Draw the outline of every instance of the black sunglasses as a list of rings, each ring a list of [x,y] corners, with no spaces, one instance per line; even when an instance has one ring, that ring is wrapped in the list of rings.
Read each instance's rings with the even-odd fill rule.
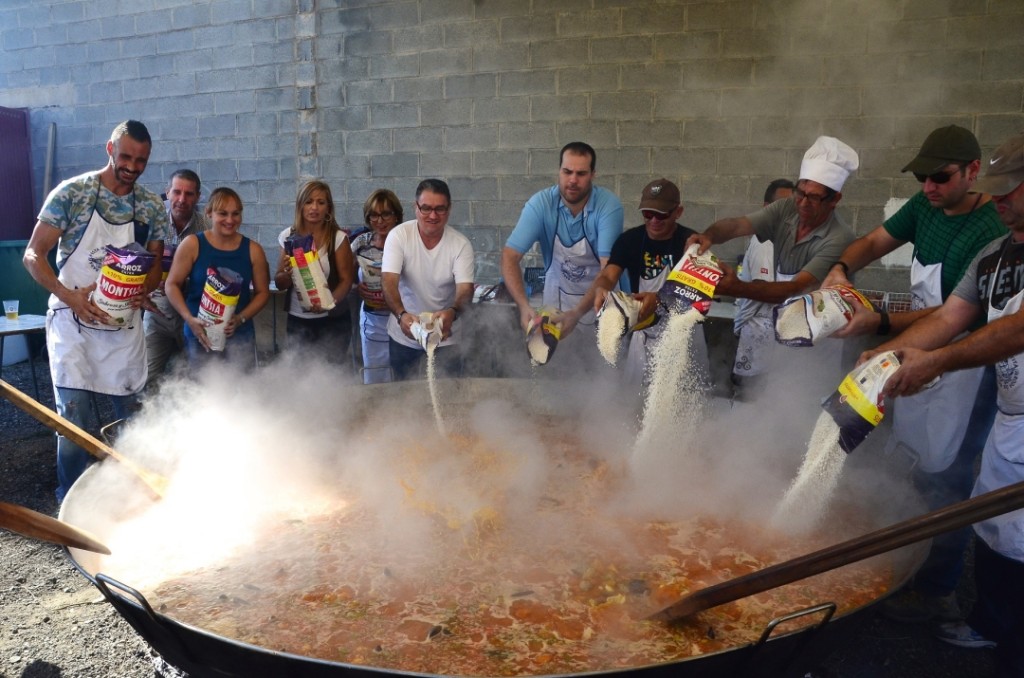
[[[914,172],[913,174],[917,181],[923,184],[928,180],[937,185],[941,185],[949,182],[953,176],[964,171],[965,168],[962,167],[949,173],[943,172],[939,172],[931,174],[922,174]]]

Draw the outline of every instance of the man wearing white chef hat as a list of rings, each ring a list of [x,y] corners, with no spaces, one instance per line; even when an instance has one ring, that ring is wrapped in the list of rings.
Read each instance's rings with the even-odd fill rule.
[[[776,347],[771,310],[774,305],[817,287],[855,235],[834,211],[842,197],[841,191],[849,175],[859,167],[858,155],[851,147],[834,137],[820,136],[806,152],[801,163],[799,178],[792,196],[774,202],[751,214],[718,220],[702,233],[691,237],[687,244],[699,243],[701,252],[738,237],[755,236],[743,262],[751,280],[738,279],[733,268],[723,265],[724,273],[715,293],[741,299],[733,328],[739,339],[733,374],[736,383],[761,375],[770,364]]]

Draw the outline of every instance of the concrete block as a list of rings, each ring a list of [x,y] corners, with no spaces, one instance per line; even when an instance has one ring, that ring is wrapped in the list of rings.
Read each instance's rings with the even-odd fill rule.
[[[134,80],[138,78],[137,64],[132,60],[122,60],[118,59],[101,63],[101,76],[103,80],[119,81]],[[51,65],[49,64],[32,64],[26,59],[24,65],[27,70],[32,68]],[[150,90],[151,95],[159,90]]]
[[[752,83],[757,86],[792,86],[799,87],[818,86],[822,84],[823,76],[823,59],[817,55],[784,56],[770,56],[754,60]]]
[[[268,16],[287,17],[293,15],[295,11],[295,0],[253,0],[253,12],[255,16]]]
[[[279,126],[277,114],[272,112],[260,112],[258,113],[252,113],[236,116],[237,126],[237,134],[247,136],[258,136],[264,134],[276,134],[281,131]]]
[[[419,81],[412,80],[396,80],[373,79],[374,80],[356,81],[350,82],[344,85],[344,101],[351,105],[367,105],[394,101],[392,88],[400,90]],[[403,94],[399,101],[410,101],[415,99]]]
[[[840,30],[828,31],[823,31],[818,27],[797,28],[790,49],[794,54],[810,54],[814,55],[831,54],[863,54],[868,41],[869,25],[865,24],[861,25],[851,24],[842,26]]]
[[[753,27],[754,23],[755,9],[750,2],[718,2],[694,3],[686,8],[686,30],[696,31],[718,29],[740,29]],[[678,26],[678,19],[674,23]]]
[[[499,76],[499,95],[505,97],[522,94],[550,94],[556,91],[556,70],[532,70],[527,71],[502,73]]]
[[[550,16],[542,15],[524,15],[520,16],[503,17],[499,24],[500,37],[502,42],[511,42],[522,41],[531,42],[539,40],[549,40],[557,36],[557,23],[551,20]]]
[[[403,152],[399,148],[397,152],[382,155],[370,156],[370,174],[375,177],[416,176],[420,176],[420,156],[416,153]]]
[[[648,62],[652,59],[654,48],[654,41],[652,37],[644,36],[628,36],[624,37],[598,38],[591,39],[591,62],[596,63],[643,63]]]
[[[721,56],[725,58],[761,58],[774,57],[784,54],[787,50],[788,44],[786,35],[778,31],[758,28],[753,29],[731,30],[722,30],[721,43]]]
[[[945,83],[965,80],[976,81],[980,79],[982,73],[983,55],[987,57],[987,53],[980,49],[952,50],[932,51],[926,54],[919,53],[902,55],[901,59],[900,76],[901,80],[914,82],[927,81],[940,81]]]
[[[842,30],[844,26],[854,23],[860,24],[884,21],[896,21],[902,19],[912,18],[906,9],[891,3],[865,3],[860,0],[835,0],[829,4],[826,25],[829,30]],[[934,2],[926,1],[937,6],[947,1],[939,0]],[[911,0],[910,4],[918,0]]]
[[[497,19],[477,19],[464,21],[452,21],[443,25],[443,45],[449,48],[490,46],[494,47],[499,45],[499,23]]]
[[[624,32],[623,27],[624,20],[622,10],[618,8],[612,8],[593,10],[588,9],[575,10],[563,10],[557,15],[558,35],[564,37],[584,37],[595,38],[620,35]],[[626,33],[645,35],[650,32],[651,27],[646,27],[642,30],[625,29]],[[629,26],[629,20],[624,21]]]
[[[261,137],[257,139],[257,157],[264,158],[275,158],[294,157],[297,152],[297,143],[298,139],[295,135],[287,134],[268,137]]]
[[[501,199],[518,205],[520,211],[530,197],[539,191],[549,188],[554,185],[557,177],[557,165],[551,168],[550,176],[513,176],[499,177],[499,191]],[[513,226],[518,220],[518,212],[512,224]]]
[[[676,120],[680,118],[687,118],[705,116],[716,116],[721,114],[722,106],[721,100],[722,96],[721,91],[716,89],[694,90],[675,92],[661,92],[657,94],[654,107],[654,118]]]
[[[444,131],[440,128],[430,127],[422,128],[398,128],[393,131],[394,145],[395,151],[400,152],[441,153],[445,150],[444,137]]]
[[[901,115],[894,118],[895,146],[900,147],[905,147],[909,154],[904,164],[912,159],[929,133],[935,129],[952,124],[959,125],[968,129],[973,129],[973,117],[968,115],[936,114],[940,110],[936,104],[934,109],[927,114],[917,116]]]
[[[198,136],[203,137],[213,137],[217,138],[234,137],[236,133],[236,123],[237,117],[233,114],[228,114],[224,115],[201,115],[197,117],[195,124],[191,125]]]
[[[47,15],[40,25],[53,24],[77,24],[84,21],[86,17],[84,3],[69,3],[61,6],[60,11],[52,12],[47,11]],[[8,17],[6,13],[0,14],[0,25],[9,26],[17,25],[17,10],[11,10]]]
[[[531,120],[536,122],[570,120],[581,119],[587,117],[588,97],[582,94],[575,95],[551,96],[537,96],[531,97]]]
[[[601,173],[606,176],[617,175],[627,175],[636,174],[647,176],[651,175],[651,152],[646,148],[639,148],[635,147],[622,149],[613,148],[600,153],[600,159]],[[643,184],[648,183],[644,180]]]
[[[471,204],[471,223],[479,225],[486,225],[492,227],[497,227],[495,236],[496,246],[495,252],[500,253],[512,229],[519,219],[523,205],[521,202],[479,200]]]
[[[753,81],[754,61],[750,59],[721,59],[717,60],[702,60],[687,63],[683,69],[682,82],[684,89],[700,89],[712,87],[749,87]]]
[[[392,150],[392,130],[371,130],[369,131],[353,131],[343,133],[344,145],[331,146],[328,154],[338,154],[345,153],[367,155],[388,153]]]
[[[995,50],[999,48],[1020,46],[1020,34],[1021,19],[1023,13],[1020,4],[1016,4],[1016,11],[1011,10],[1014,3],[1009,3],[1006,7],[1005,13],[1000,12],[981,16],[956,17],[945,19],[946,32],[943,36],[944,42],[943,47],[951,49],[974,48],[982,46],[987,50]]]
[[[892,195],[892,179],[884,177],[872,178],[857,176],[844,183],[842,205],[849,209],[864,207],[873,207],[881,209]]]
[[[55,66],[39,70],[39,83],[41,87],[49,87],[65,85],[71,83],[70,72],[70,68],[66,66]]]
[[[483,0],[485,1],[475,3],[475,16],[482,18],[502,17],[513,16],[521,16],[530,14],[532,2],[529,0]]]
[[[256,110],[264,111],[279,110],[290,110],[294,108],[295,104],[295,88],[289,87],[282,87],[272,89],[258,90],[255,92],[256,98]]]
[[[659,176],[675,174],[684,176],[691,175],[701,176],[712,175],[717,172],[717,164],[716,151],[712,149],[669,149],[653,148],[651,156],[651,174]]]
[[[487,19],[494,18],[492,14],[483,15],[475,7],[481,3],[476,0],[431,0],[429,12],[424,12],[422,18],[423,22],[449,22],[476,19]]]
[[[264,43],[256,44],[251,46],[251,63],[256,66],[285,64],[291,62],[294,56],[292,44],[285,42],[280,43]]]
[[[675,121],[656,121],[652,122],[623,120],[617,123],[619,145],[625,147],[633,146],[652,147],[675,147],[681,145],[682,135],[682,123]]]
[[[498,198],[498,180],[494,177],[476,177],[454,176],[448,181],[454,200],[464,204],[470,201],[483,201],[494,200]]]
[[[472,69],[473,53],[471,48],[457,48],[457,49],[425,51],[419,55],[419,71],[417,75],[427,76],[457,74],[467,73]]]
[[[98,37],[106,40],[132,37],[135,33],[135,20],[134,16],[111,16],[100,19],[100,33]]]
[[[824,72],[823,85],[859,85],[863,83],[882,84],[894,83],[900,79],[900,55],[896,53],[868,53],[870,54],[825,55],[822,59],[824,66]]]
[[[794,91],[780,88],[747,87],[749,88],[730,88],[721,90],[721,111],[723,116],[730,116],[734,115],[747,116],[753,111],[757,111],[758,117],[767,116],[787,116],[792,114],[796,109],[793,104]]]
[[[349,56],[368,56],[392,54],[396,51],[392,41],[392,36],[391,32],[375,31],[346,34],[344,44],[344,55]]]
[[[424,102],[419,105],[419,124],[426,126],[445,126],[470,124],[471,120],[473,102],[470,98],[438,101]]]
[[[278,74],[277,67],[270,65],[266,65],[233,70],[233,79],[239,90],[257,90],[275,87],[278,83]],[[206,78],[200,78],[201,83],[200,90],[206,92],[213,84],[205,82]]]
[[[728,118],[702,118],[686,121],[683,125],[682,145],[689,148],[736,146],[745,147],[749,146],[750,132],[750,123],[748,118],[736,117]]]
[[[718,150],[718,170],[719,174],[742,176],[754,174],[759,174],[771,177],[757,190],[763,198],[763,190],[773,178],[787,176],[786,167],[786,153],[781,150],[766,148],[723,148]]]
[[[823,129],[825,134],[839,138],[859,151],[866,148],[889,148],[895,143],[895,133],[893,119],[889,117],[861,117],[851,116],[830,118],[826,123]]]
[[[257,100],[254,92],[241,92],[213,93],[214,112],[218,114],[237,113],[249,113],[270,110],[262,106],[257,109]]]
[[[256,139],[251,137],[232,137],[219,138],[215,142],[216,151],[219,157],[231,159],[235,161],[244,158],[255,158],[257,154],[256,150],[257,146]]]
[[[475,123],[471,125],[452,125],[444,128],[444,150],[449,151],[471,151],[483,149],[495,149],[498,145],[498,126],[493,124],[485,124]]]
[[[529,64],[529,46],[523,43],[515,43],[511,44],[478,46],[474,51],[474,70],[478,72],[489,72],[496,71],[500,72],[528,68]]]
[[[575,66],[589,62],[589,40],[582,38],[570,38],[568,39],[546,40],[539,40],[531,43],[530,47],[531,63],[534,68],[538,68],[562,66]]]
[[[238,174],[241,179],[253,179],[272,180],[277,177],[277,162],[273,159],[241,158],[237,161]]]
[[[594,66],[577,66],[557,69],[557,91],[562,94],[575,93],[589,93],[602,90],[617,90],[620,82],[620,66],[614,65],[598,65]]]
[[[1024,114],[1020,113],[983,115],[977,117],[977,128],[976,135],[982,147],[984,160],[990,157],[991,151],[1010,138],[1024,130]]]
[[[481,150],[473,152],[473,161],[472,168],[473,174],[478,175],[493,176],[526,174],[528,167],[528,153],[524,151],[503,151]],[[452,130],[448,130],[449,139]]]
[[[474,74],[470,75],[447,76],[444,80],[444,96],[449,99],[464,98],[480,98],[493,97],[497,95],[497,76],[493,74]]]
[[[942,109],[951,113],[969,115],[1004,113],[1021,113],[1021,96],[1022,90],[1020,81],[1005,81],[1003,82],[977,82],[947,83],[942,92]]]
[[[88,47],[84,44],[63,44],[60,48],[55,50],[56,66],[70,66],[85,63],[88,53]],[[167,62],[172,64],[170,59],[160,59]],[[1,67],[0,72],[4,72]]]
[[[654,42],[654,59],[667,62],[714,58],[718,57],[721,53],[720,35],[719,31],[689,31],[657,35]]]
[[[253,13],[252,3],[248,0],[220,0],[219,2],[211,3],[209,10],[209,18],[211,23],[216,24],[231,24],[255,18],[258,16]]]
[[[320,111],[323,122],[320,128],[324,130],[359,130],[368,129],[370,112],[368,107],[360,106],[327,109]]]
[[[499,147],[504,149],[515,148],[527,148],[550,147],[556,145],[555,127],[550,123],[508,123],[500,125],[499,132]]]
[[[472,122],[477,125],[486,125],[497,122],[518,122],[530,119],[531,103],[531,97],[521,96],[514,97],[482,98],[474,101]]]
[[[173,30],[173,9],[160,9],[146,12],[145,21],[136,23],[136,35],[147,35],[152,36],[164,34]]]
[[[417,52],[434,49],[443,44],[444,38],[444,27],[439,24],[432,24],[400,29],[393,32],[393,42],[396,52],[400,53]]]
[[[231,159],[227,160],[221,159],[211,159],[200,161],[198,170],[200,177],[210,185],[214,186],[221,182],[235,182],[239,179],[236,160]]]
[[[599,92],[591,95],[591,117],[595,120],[614,120],[623,119],[643,120],[652,118],[654,107],[654,94],[649,92],[635,92],[607,93]]]
[[[182,7],[175,9],[172,14],[172,28],[177,29],[192,29],[210,25],[211,21],[211,4],[201,4]]]
[[[982,79],[987,80],[1014,80],[1020,78],[1020,65],[1024,60],[1024,44],[985,51],[982,72]]]
[[[376,29],[402,29],[420,25],[421,21],[418,2],[395,2],[381,3],[370,8],[370,18],[373,25]],[[429,13],[436,11],[431,5]],[[429,22],[421,22],[425,25],[429,25]],[[453,18],[446,16],[446,20]]]
[[[420,75],[419,69],[420,65],[420,55],[376,55],[366,61],[366,75],[379,78],[416,77]]]
[[[472,157],[471,153],[465,152],[453,153],[449,152],[444,154],[426,154],[419,157],[419,173],[413,172],[408,176],[419,177],[438,177],[448,180],[455,176],[464,176],[470,174]],[[464,220],[466,216],[462,215],[458,217]],[[456,209],[456,214],[464,208]]]
[[[457,229],[469,239],[477,256],[487,253],[495,254],[500,252],[504,242],[499,242],[500,233],[493,225],[485,224],[470,226],[463,226]]]
[[[321,8],[318,13],[319,23],[318,33],[321,35],[346,34],[350,32],[363,32],[371,29],[371,21],[369,8],[365,7],[336,9]]]
[[[373,129],[400,127],[411,127],[419,124],[419,108],[412,104],[382,104],[372,108],[370,112],[369,127]]]
[[[557,136],[555,143],[551,145],[554,151],[551,160],[545,160],[545,167],[547,162],[551,162],[552,171],[556,173],[559,166],[558,150],[567,143],[578,140],[586,141],[600,154],[603,149],[614,148],[617,143],[616,138],[617,130],[615,121],[583,120],[556,123]]]
[[[621,81],[623,89],[634,90],[674,91],[681,89],[684,66],[677,63],[650,63],[639,65],[620,65]]]
[[[931,52],[937,48],[937,36],[943,36],[947,48],[956,48],[948,42],[951,37],[948,33],[945,20],[929,20],[880,22],[873,22],[868,26],[867,39],[867,50],[869,54]]]
[[[59,45],[63,47],[67,42],[68,29],[66,25],[58,24],[48,26],[35,28],[32,32],[35,46],[52,46]]]

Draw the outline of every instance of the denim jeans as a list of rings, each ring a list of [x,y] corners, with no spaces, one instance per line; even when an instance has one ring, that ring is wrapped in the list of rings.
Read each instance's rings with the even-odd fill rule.
[[[995,651],[999,676],[1024,678],[1024,651],[1020,640],[1024,635],[1024,564],[997,553],[982,540],[978,538],[975,549],[975,567],[974,576],[977,587],[977,600],[967,620],[970,626],[985,637],[998,643]]]
[[[426,361],[426,352],[421,349],[408,347],[389,338],[389,350],[391,367],[394,380],[399,381],[422,377],[423,372]],[[461,377],[463,370],[463,362],[457,346],[437,347],[435,356],[437,377]]]
[[[98,394],[85,390],[54,387],[57,414],[84,430],[89,430],[90,424],[94,430],[110,422],[98,422],[93,413],[92,397],[104,397],[104,394]],[[62,435],[57,434],[57,468],[58,484],[56,495],[58,503],[62,502],[64,497],[71,486],[85,470],[91,461],[91,454],[80,446]],[[114,409],[114,421],[125,418],[136,408],[137,396],[133,394],[124,396],[105,396],[110,398]]]
[[[185,350],[189,367],[193,377],[207,365],[211,363],[229,364],[243,371],[248,371],[255,365],[256,347],[254,334],[236,334],[227,340],[224,351],[207,351],[193,335],[185,333]]]

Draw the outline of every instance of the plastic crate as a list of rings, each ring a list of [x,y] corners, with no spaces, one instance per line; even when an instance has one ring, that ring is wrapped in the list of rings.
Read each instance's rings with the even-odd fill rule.
[[[912,310],[912,295],[908,293],[887,292],[886,295],[886,310],[889,312],[906,312]]]

